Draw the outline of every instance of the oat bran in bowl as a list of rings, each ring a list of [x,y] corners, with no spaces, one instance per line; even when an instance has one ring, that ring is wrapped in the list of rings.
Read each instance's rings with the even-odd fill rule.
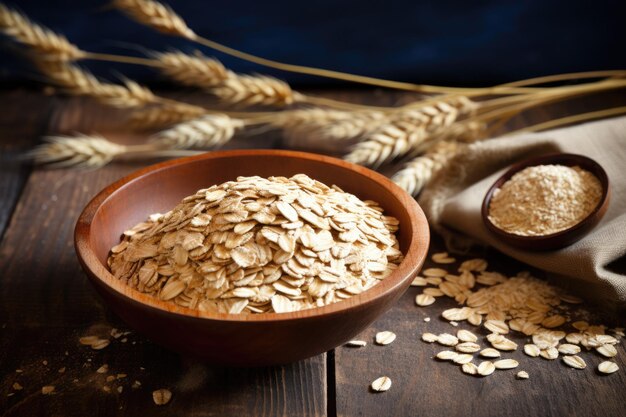
[[[109,306],[132,327],[166,347],[223,365],[265,365],[291,362],[324,352],[352,338],[383,312],[405,291],[423,263],[428,248],[429,234],[427,222],[415,200],[384,177],[370,170],[329,157],[290,151],[254,151],[216,152],[155,165],[131,175],[106,188],[89,203],[77,223],[75,238],[78,256],[93,284]],[[212,310],[185,307],[140,291],[112,275],[107,266],[110,249],[119,243],[122,233],[143,221],[152,213],[166,213],[185,197],[212,186],[243,177],[291,177],[298,174],[305,174],[325,184],[336,184],[340,189],[361,199],[378,202],[386,214],[399,220],[397,240],[404,259],[389,275],[371,287],[344,300],[284,313],[264,312],[260,314],[231,314]],[[235,295],[247,295],[246,290],[239,290]],[[294,214],[283,205],[286,215]],[[288,248],[293,242],[280,242]]]

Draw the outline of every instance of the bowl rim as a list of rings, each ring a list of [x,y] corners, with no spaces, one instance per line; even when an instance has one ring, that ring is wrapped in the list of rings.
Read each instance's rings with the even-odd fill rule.
[[[298,319],[309,319],[334,316],[357,307],[364,307],[393,292],[415,276],[427,256],[430,239],[430,232],[427,220],[421,208],[413,197],[386,177],[370,169],[335,158],[323,155],[297,151],[258,149],[213,151],[194,156],[170,160],[139,169],[107,186],[92,198],[82,211],[76,223],[74,237],[75,249],[80,262],[89,277],[96,280],[131,302],[139,303],[148,308],[155,309],[163,313],[170,313],[192,319],[223,321],[244,323],[253,322],[280,322]],[[119,190],[147,175],[160,171],[202,160],[208,161],[221,158],[263,156],[263,155],[303,159],[333,165],[350,170],[377,183],[392,194],[406,211],[411,223],[409,246],[400,265],[386,278],[365,292],[326,306],[285,313],[241,314],[217,313],[204,312],[162,301],[150,295],[139,291],[123,283],[113,276],[106,266],[100,262],[90,244],[91,236],[91,223],[102,205]]]
[[[512,165],[501,175],[494,182],[485,194],[481,207],[481,216],[486,227],[493,233],[509,241],[514,241],[522,243],[543,242],[550,240],[558,240],[564,237],[575,233],[580,229],[585,228],[595,217],[606,204],[610,194],[610,182],[605,170],[598,162],[584,155],[570,153],[554,152],[525,159]],[[515,174],[526,168],[545,164],[552,164],[568,166],[578,166],[590,172],[597,177],[603,188],[601,197],[595,208],[584,218],[569,228],[553,233],[545,235],[541,235],[525,236],[512,233],[502,230],[492,223],[488,216],[490,203],[494,193],[498,189]],[[590,171],[589,167],[593,167],[595,172]]]

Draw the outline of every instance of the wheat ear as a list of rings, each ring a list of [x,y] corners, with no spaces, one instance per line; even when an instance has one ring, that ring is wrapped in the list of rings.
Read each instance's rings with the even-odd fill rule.
[[[257,75],[253,76],[247,75],[233,75],[225,80],[219,85],[210,91],[224,101],[232,105],[245,106],[263,105],[270,106],[286,106],[292,104],[299,97],[297,93],[293,92],[288,84],[273,77]]]
[[[57,60],[72,60],[80,58],[85,54],[77,47],[69,42],[64,36],[57,34],[50,30],[34,23],[24,16],[0,3],[0,30],[17,41],[28,46],[39,53],[43,54],[43,58]]]
[[[381,124],[386,117],[384,113],[376,111],[344,111],[317,108],[296,110],[280,114],[272,124],[276,127],[281,129],[286,147],[312,150],[324,152],[337,153],[343,152]]]
[[[223,114],[208,114],[198,118],[178,124],[169,129],[165,130],[154,135],[150,142],[170,148],[207,148],[220,146],[229,141],[237,131],[244,127],[244,121],[231,118]]]
[[[46,165],[51,168],[79,167],[86,168],[98,168],[103,166],[112,161],[115,157],[123,154],[127,151],[127,147],[122,145],[111,142],[104,138],[99,136],[90,136],[82,135],[78,137],[54,136],[45,138],[46,143],[38,146],[26,155],[33,159],[37,165]]]
[[[460,116],[465,115],[475,110],[477,104],[464,97],[454,97],[452,98],[419,108],[411,108],[400,110],[395,114],[390,116],[390,120],[383,124],[370,135],[356,145],[351,152],[344,157],[348,161],[368,166],[376,167],[395,158],[406,154],[456,121]]]
[[[411,195],[416,196],[426,186],[433,176],[444,168],[446,164],[464,145],[458,143],[453,141],[441,141],[432,146],[428,151],[408,162],[403,168],[393,175],[392,180]]]
[[[160,157],[179,157],[197,155],[199,151],[164,149],[159,144],[135,145],[126,146],[112,142],[100,136],[79,135],[74,137],[68,136],[53,136],[44,138],[45,142],[26,154],[27,158],[31,159],[37,164],[51,169],[66,168],[96,169],[102,167],[115,160],[142,160]]]
[[[170,78],[183,85],[202,88],[206,89],[220,85],[225,80],[232,74],[218,60],[204,56],[198,53],[194,56],[185,54],[179,51],[164,53],[155,53],[154,58],[158,61],[158,65],[162,72]]]
[[[158,31],[171,35],[181,36],[190,39],[195,39],[196,35],[187,25],[183,19],[179,16],[168,6],[152,0],[113,0],[113,5],[135,20],[141,23],[151,27]]]
[[[105,103],[117,107],[123,108],[134,107],[154,103],[157,101],[151,91],[130,80],[125,80],[124,85],[120,85],[102,82],[89,72],[77,66],[62,62],[37,62],[39,68],[51,81],[60,86],[68,93],[78,95],[87,95],[92,96]]]

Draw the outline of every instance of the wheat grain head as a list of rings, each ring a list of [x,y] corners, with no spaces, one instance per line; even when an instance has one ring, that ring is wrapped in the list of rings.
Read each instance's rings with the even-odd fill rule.
[[[156,133],[150,142],[170,148],[209,148],[223,145],[231,139],[237,131],[244,127],[243,120],[235,119],[223,114],[208,114],[198,118],[177,124],[169,129]]]
[[[41,55],[37,57],[49,60],[74,60],[82,57],[84,54],[80,49],[71,43],[63,36],[32,22],[26,17],[16,11],[11,9],[0,3],[0,30],[17,41],[28,46]]]
[[[403,168],[393,175],[392,180],[411,195],[416,196],[428,183],[435,174],[443,169],[448,161],[455,156],[460,149],[464,146],[454,141],[442,141],[435,144],[423,154],[406,163]]]
[[[437,103],[416,108],[413,107],[399,110],[394,114],[390,115],[389,120],[356,145],[344,158],[351,162],[369,166],[376,167],[397,157],[407,154],[435,134],[439,134],[456,121],[459,117],[471,113],[476,107],[475,103],[464,97],[454,97]]]
[[[292,104],[297,99],[298,95],[292,91],[288,84],[272,77],[257,75],[253,76],[249,75],[239,75],[233,74],[219,85],[210,91],[224,101],[231,105],[244,106],[264,105],[269,106],[286,106]]]
[[[113,0],[113,5],[138,22],[151,27],[158,31],[171,35],[180,36],[190,39],[195,39],[196,35],[187,25],[184,20],[173,11],[170,7],[156,1],[150,0]]]
[[[135,107],[153,103],[157,100],[150,90],[130,80],[124,80],[124,85],[120,85],[102,82],[89,72],[77,66],[62,62],[40,62],[36,65],[52,82],[61,87],[69,94],[92,96],[100,101],[113,106],[123,108]]]
[[[26,155],[39,165],[44,165],[50,168],[98,168],[104,166],[116,157],[125,153],[128,147],[111,142],[104,138],[99,136],[90,136],[82,135],[77,137],[65,136],[51,136],[43,139],[47,142],[38,146]]]
[[[179,51],[174,52],[160,53],[154,54],[154,58],[158,61],[160,69],[166,76],[183,85],[202,88],[211,88],[219,85],[230,76],[230,72],[216,59],[204,56],[199,53],[195,56],[185,54]]]

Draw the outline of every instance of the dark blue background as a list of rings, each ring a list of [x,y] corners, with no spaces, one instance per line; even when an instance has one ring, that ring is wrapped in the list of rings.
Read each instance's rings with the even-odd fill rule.
[[[398,80],[456,85],[477,85],[508,81],[539,75],[576,71],[626,68],[626,16],[622,1],[546,0],[477,0],[473,1],[443,0],[432,2],[414,1],[253,1],[249,0],[221,1],[177,0],[169,3],[197,33],[241,50],[276,60]],[[178,48],[189,52],[197,48],[217,57],[237,71],[270,73],[298,84],[325,84],[327,80],[270,70],[197,47],[185,40],[158,34],[129,20],[108,6],[106,0],[62,1],[15,0],[5,3],[21,10],[34,20],[64,34],[75,43],[90,51],[137,54],[144,48],[161,50]],[[3,42],[0,52],[0,77],[3,81],[38,77],[15,54],[15,48]],[[115,76],[122,73],[146,82],[161,80],[155,72],[140,67],[104,64],[90,62],[89,67],[100,75]]]

